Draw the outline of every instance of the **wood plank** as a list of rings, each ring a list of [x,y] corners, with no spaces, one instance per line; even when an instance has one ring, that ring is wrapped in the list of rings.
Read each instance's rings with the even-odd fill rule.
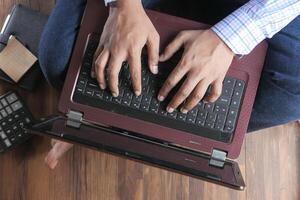
[[[300,199],[300,172],[299,168],[300,162],[300,131],[299,124],[295,123],[293,123],[286,125],[259,131],[259,134],[248,134],[246,141],[246,163],[247,183],[248,187],[247,198],[250,199],[260,200],[269,199],[275,200],[284,199],[294,199],[292,200]]]
[[[54,171],[49,170],[43,163],[45,155],[50,148],[50,139],[36,136],[27,143],[10,152],[0,156],[0,199],[17,200],[21,199],[38,200],[44,200],[61,199],[65,200],[82,199],[94,200],[98,199],[117,200],[143,199],[148,200],[162,200],[187,199],[191,200],[204,199],[241,200],[245,199],[254,200],[284,199],[295,200],[300,199],[299,178],[300,127],[295,124],[287,125],[261,131],[259,133],[247,135],[241,154],[238,160],[243,174],[246,179],[247,189],[243,192],[236,191],[164,170],[96,151],[77,146],[67,153]],[[51,89],[44,82],[35,93],[24,95],[32,111],[37,118],[56,112],[58,93]],[[1,0],[0,5],[0,23],[2,23],[8,11],[15,2],[20,2],[46,13],[50,12],[54,4],[53,0],[46,1],[42,0]],[[0,94],[11,88],[8,84],[0,83]]]

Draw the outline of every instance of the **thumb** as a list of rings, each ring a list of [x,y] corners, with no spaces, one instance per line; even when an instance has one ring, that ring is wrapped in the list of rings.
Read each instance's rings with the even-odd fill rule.
[[[185,39],[185,35],[186,36],[184,31],[182,31],[182,32],[178,34],[172,42],[166,47],[164,51],[161,55],[159,59],[159,61],[163,62],[171,58],[174,54],[174,53],[178,51],[184,43]]]
[[[58,161],[67,151],[73,147],[73,144],[68,143],[60,141],[56,141],[54,142],[52,141],[53,146],[52,148],[49,152],[45,158],[45,163],[50,167],[48,168],[54,169],[58,163]]]

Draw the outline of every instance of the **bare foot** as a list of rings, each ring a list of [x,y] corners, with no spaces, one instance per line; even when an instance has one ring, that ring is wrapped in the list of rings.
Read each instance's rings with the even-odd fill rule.
[[[73,147],[73,145],[68,143],[57,140],[51,140],[52,149],[50,150],[45,159],[45,163],[50,167],[48,168],[54,169],[58,163],[59,158],[61,158],[67,151]]]

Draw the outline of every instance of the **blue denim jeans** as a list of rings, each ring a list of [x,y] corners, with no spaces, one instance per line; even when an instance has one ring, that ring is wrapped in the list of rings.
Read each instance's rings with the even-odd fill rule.
[[[297,17],[294,21],[274,36],[272,39],[268,40],[269,46],[263,71],[248,130],[249,132],[281,124],[300,119],[300,57],[297,55],[300,55],[300,17]],[[85,5],[85,0],[58,0],[56,5],[49,19],[42,36],[39,51],[39,58],[42,70],[48,82],[53,86],[57,88],[62,86],[74,43],[79,27],[80,22]],[[160,0],[143,0],[143,6],[150,8],[157,4]],[[227,3],[234,2],[232,3],[241,2],[241,0],[222,0]]]

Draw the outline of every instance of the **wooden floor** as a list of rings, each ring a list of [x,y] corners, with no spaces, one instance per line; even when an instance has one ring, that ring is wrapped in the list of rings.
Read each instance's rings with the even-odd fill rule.
[[[0,200],[100,200],[115,200],[119,199],[123,200],[144,199],[155,200],[208,199],[237,200],[300,200],[300,126],[295,123],[261,131],[247,136],[238,160],[248,188],[243,193],[170,172],[106,154],[80,147],[76,147],[63,158],[56,170],[50,171],[43,163],[44,158],[50,147],[50,140],[46,138],[36,137],[27,143],[12,151],[0,156]],[[50,89],[46,84],[42,84],[35,94],[26,95],[26,99],[36,117],[44,116],[56,111],[58,93]],[[25,0],[21,1],[11,0],[0,0],[0,24],[13,3],[19,2],[49,14],[55,0]],[[0,93],[12,88],[1,83]]]

